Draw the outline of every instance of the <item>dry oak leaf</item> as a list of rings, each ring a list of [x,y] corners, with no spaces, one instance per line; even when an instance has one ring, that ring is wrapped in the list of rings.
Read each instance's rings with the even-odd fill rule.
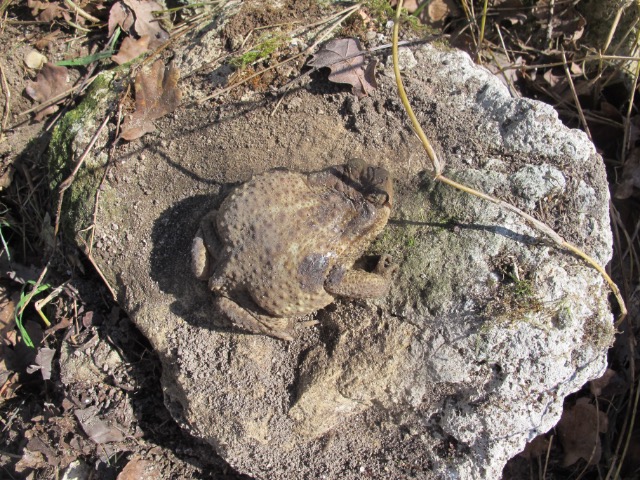
[[[52,65],[51,63],[46,63],[37,75],[35,81],[29,81],[25,90],[28,95],[34,100],[41,103],[47,101],[56,96],[68,90],[70,86],[68,72],[66,67]],[[46,116],[55,112],[59,109],[56,105],[52,105],[34,115],[36,121],[40,121]]]
[[[117,54],[111,57],[112,60],[119,65],[126,63],[149,51],[149,44],[151,39],[149,35],[146,35],[136,40],[131,37],[124,38]]]
[[[115,442],[119,442],[125,439],[124,433],[115,425],[110,425],[110,422],[103,420],[98,416],[99,410],[95,405],[84,409],[79,409],[74,412],[77,419],[87,436],[97,444],[101,444]]]
[[[55,3],[51,3],[47,1],[33,0],[27,0],[27,6],[32,9],[31,14],[40,21],[49,22],[53,22],[53,20],[61,16],[68,15],[68,12]]]
[[[152,0],[121,0],[113,5],[110,11],[108,23],[108,32],[110,37],[118,24],[128,35],[140,37],[149,36],[149,49],[155,49],[169,39],[169,33],[163,29],[159,21],[153,14],[153,12],[164,10],[162,6]]]
[[[616,375],[615,371],[609,368],[608,367],[604,374],[600,377],[589,382],[590,392],[596,396],[600,396],[605,387],[607,387],[611,381]]]
[[[403,2],[403,8],[407,10],[408,13],[412,13],[416,11],[419,5],[417,0],[407,0]],[[395,8],[398,2],[397,0],[390,0],[390,5]]]
[[[318,51],[307,64],[317,68],[330,67],[329,81],[336,83],[343,83],[352,85],[354,94],[359,98],[366,96],[378,86],[375,77],[376,60],[371,61],[365,68],[364,52],[361,48],[358,40],[351,38],[342,38],[329,41]]]
[[[626,158],[623,166],[621,179],[615,188],[614,198],[622,200],[637,195],[640,191],[640,147],[635,147]]]
[[[141,70],[135,78],[135,98],[136,108],[134,112],[125,119],[120,137],[125,140],[133,140],[139,138],[145,134],[154,131],[155,127],[152,122],[175,110],[181,101],[181,93],[177,86],[179,78],[179,71],[172,63],[165,68],[162,60],[157,60],[151,67]]]
[[[41,373],[44,380],[50,380],[51,376],[53,358],[55,354],[55,350],[44,347],[38,349],[38,352],[35,358],[35,363],[27,367],[26,371],[30,374],[35,372],[39,370]]]
[[[116,27],[119,26],[124,31],[131,34],[135,21],[135,17],[133,11],[122,2],[120,1],[114,3],[110,10],[108,22],[108,36],[112,37]]]
[[[588,398],[580,398],[573,407],[565,409],[557,426],[560,441],[564,450],[564,457],[563,466],[567,467],[572,465],[581,458],[585,459],[591,465],[598,464],[602,453],[600,438],[600,433],[605,433],[608,429],[608,418],[606,414],[598,410],[594,405],[590,404]]]
[[[526,443],[524,450],[518,455],[529,460],[540,457],[546,453],[549,447],[549,441],[544,434],[536,436],[532,441]]]
[[[419,16],[422,21],[433,26],[442,26],[448,17],[457,17],[461,14],[458,0],[431,0],[425,9],[421,13]],[[414,10],[408,10],[410,13]]]

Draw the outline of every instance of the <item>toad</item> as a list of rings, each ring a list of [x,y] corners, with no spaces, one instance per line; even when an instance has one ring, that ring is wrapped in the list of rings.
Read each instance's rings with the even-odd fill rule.
[[[369,165],[361,160],[351,160],[346,164],[311,173],[300,173],[277,169],[254,177],[234,190],[223,202],[218,210],[208,213],[203,219],[192,245],[192,266],[196,278],[207,281],[218,308],[232,325],[244,331],[268,335],[285,340],[291,340],[295,319],[330,305],[336,296],[357,299],[381,297],[388,292],[392,275],[398,268],[389,255],[382,255],[373,272],[353,268],[354,264],[387,223],[393,198],[392,180],[386,169]]]

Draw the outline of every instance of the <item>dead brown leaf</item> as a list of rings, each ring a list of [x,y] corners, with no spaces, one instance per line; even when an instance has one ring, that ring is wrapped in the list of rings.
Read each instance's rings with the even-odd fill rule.
[[[605,433],[608,429],[608,416],[589,402],[588,397],[577,400],[574,406],[564,410],[560,421],[557,426],[560,441],[564,450],[564,457],[563,466],[567,467],[574,464],[580,458],[584,459],[591,465],[597,464],[600,460],[602,449],[600,439],[600,433]]]
[[[64,15],[67,11],[61,7],[58,3],[38,0],[27,0],[27,6],[32,9],[31,13],[37,20],[47,22],[52,22],[56,19]]]
[[[56,351],[45,347],[41,347],[43,348],[38,348],[38,352],[35,358],[35,363],[27,367],[26,371],[30,374],[35,372],[40,371],[44,380],[49,380],[51,377],[52,362]]]
[[[19,297],[19,292],[13,292],[7,287],[0,284],[0,343],[10,344],[5,341],[5,340],[8,333],[14,330],[15,326],[14,313],[16,304]]]
[[[154,49],[164,43],[170,37],[153,14],[153,12],[164,10],[162,6],[152,0],[122,0],[115,3],[111,9],[108,22],[108,26],[109,36],[111,36],[117,25],[118,25],[131,36],[138,38],[149,36],[149,48]]]
[[[134,12],[121,1],[119,1],[113,4],[110,10],[108,22],[108,36],[111,37],[114,32],[116,27],[119,26],[125,32],[131,35],[133,31],[133,27],[135,22]]]
[[[527,443],[523,451],[519,455],[522,457],[530,460],[545,455],[549,447],[549,441],[544,434],[536,436],[532,441]]]
[[[149,50],[150,37],[146,35],[136,40],[131,37],[124,38],[117,54],[111,57],[112,60],[119,65],[126,63],[143,54]]]
[[[116,427],[108,425],[108,423],[98,417],[98,409],[96,406],[92,406],[85,409],[77,410],[74,412],[82,428],[89,438],[98,444],[123,441],[125,437],[122,432]]]
[[[0,404],[7,400],[15,397],[17,392],[23,384],[19,380],[19,375],[15,373],[9,375],[3,383],[0,383]]]
[[[615,190],[614,197],[617,199],[627,199],[633,195],[637,195],[640,191],[640,147],[636,147],[630,152],[625,161],[622,172],[622,178],[619,184],[615,186]]]
[[[600,378],[590,381],[589,384],[591,393],[596,396],[600,396],[602,393],[602,391],[610,382],[616,375],[615,371],[609,368],[605,372]]]
[[[403,8],[407,10],[407,12],[412,13],[416,11],[419,5],[417,0],[408,0],[404,2],[403,3]],[[397,0],[390,0],[390,5],[395,8],[398,2]]]
[[[564,4],[554,3],[553,15],[551,15],[551,6],[552,0],[538,0],[533,9],[533,14],[539,19],[541,24],[545,26],[545,29],[550,28],[551,38],[563,38],[566,43],[571,43],[577,41],[583,36],[586,23],[585,19],[574,7],[573,3]]]
[[[427,23],[433,26],[442,26],[446,18],[455,15],[453,14],[459,10],[453,1],[449,0],[432,0],[426,9],[426,17]]]
[[[375,67],[377,62],[373,60],[364,68],[365,60],[363,52],[357,39],[349,38],[342,38],[329,41],[318,51],[308,63],[311,66],[318,68],[328,67],[331,71],[328,79],[335,83],[343,83],[352,85],[354,94],[361,99],[378,86],[375,77]]]
[[[15,292],[11,293],[10,289],[0,284],[0,388],[4,385],[12,371],[10,367],[11,363],[11,358],[13,354],[13,349],[9,348],[15,340],[11,339],[10,335],[14,338],[15,328],[14,313],[20,292]]]
[[[29,81],[25,90],[28,95],[34,100],[41,103],[46,101],[66,91],[70,86],[68,72],[66,67],[52,65],[51,63],[46,63],[37,75],[35,81]],[[41,121],[44,117],[53,113],[59,108],[55,105],[51,106],[37,113],[35,117],[35,121]]]
[[[62,31],[58,29],[47,33],[42,37],[37,40],[34,45],[38,50],[44,50],[49,48],[53,44],[57,41],[62,34]]]
[[[141,70],[135,78],[135,94],[136,110],[125,119],[120,137],[129,141],[139,138],[145,134],[154,131],[155,127],[152,122],[175,110],[181,101],[181,93],[177,85],[179,78],[179,70],[171,64],[165,68],[162,60],[157,60],[151,67]]]
[[[492,11],[495,11],[499,20],[507,22],[511,25],[523,24],[527,19],[527,13],[529,12],[529,8],[525,7],[522,0],[494,0],[492,7],[493,7]]]

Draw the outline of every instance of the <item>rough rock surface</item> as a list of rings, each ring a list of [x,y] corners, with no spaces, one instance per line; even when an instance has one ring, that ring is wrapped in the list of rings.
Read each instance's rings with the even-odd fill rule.
[[[171,118],[161,121],[157,132],[122,148],[102,187],[96,223],[93,258],[117,293],[119,301],[161,355],[166,400],[176,420],[209,443],[237,470],[260,478],[499,478],[505,462],[523,448],[526,441],[551,428],[560,417],[564,397],[603,372],[613,332],[605,285],[597,272],[573,256],[550,245],[514,215],[429,179],[424,153],[408,125],[387,68],[372,96],[358,101],[344,87],[328,85],[322,76],[289,94],[276,110],[276,101],[239,102],[215,107],[180,108]],[[389,169],[395,177],[396,203],[387,228],[369,250],[371,255],[390,252],[401,266],[390,295],[379,301],[338,301],[314,315],[318,326],[298,329],[290,344],[265,336],[234,333],[213,327],[212,294],[189,273],[189,247],[203,215],[221,202],[231,185],[275,166],[307,171],[345,162],[353,154]],[[536,216],[605,264],[611,255],[607,187],[602,162],[583,133],[563,127],[551,106],[510,96],[498,80],[463,54],[436,45],[413,50],[417,65],[405,72],[406,84],[418,116],[446,165],[447,175],[516,204]],[[81,243],[87,239],[94,197],[89,194],[101,177],[104,159],[90,159],[72,187],[70,198],[84,207],[72,209],[67,222]],[[72,147],[76,157],[84,150],[78,143]]]

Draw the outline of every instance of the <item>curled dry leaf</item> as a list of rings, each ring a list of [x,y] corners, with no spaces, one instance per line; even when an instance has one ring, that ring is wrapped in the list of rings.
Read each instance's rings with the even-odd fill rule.
[[[165,68],[162,60],[158,60],[149,68],[141,70],[136,77],[134,87],[136,108],[134,112],[125,119],[120,137],[129,141],[139,138],[145,134],[155,130],[153,121],[175,110],[181,101],[181,93],[177,85],[180,71],[171,64]]]
[[[335,83],[344,83],[352,85],[354,94],[360,99],[377,87],[375,75],[376,60],[371,61],[365,68],[365,58],[358,39],[346,38],[330,40],[318,51],[308,63],[311,66],[318,68],[328,67],[330,71],[329,80]]]
[[[41,69],[44,65],[48,61],[46,56],[35,50],[30,50],[25,56],[24,61],[25,65],[29,68],[36,70]]]
[[[149,50],[150,37],[146,35],[136,40],[131,37],[127,37],[123,40],[117,55],[111,57],[112,60],[119,65],[126,63],[143,54]]]
[[[42,103],[66,91],[70,86],[67,68],[46,63],[36,77],[35,81],[29,81],[25,91],[34,101]],[[37,113],[35,117],[35,121],[41,121],[44,117],[53,113],[59,108],[55,105],[52,105],[47,108]]]
[[[122,0],[115,3],[111,9],[108,22],[109,36],[113,34],[115,27],[119,25],[122,29],[130,35],[139,38],[149,35],[149,49],[155,49],[169,38],[167,31],[163,29],[159,21],[153,14],[153,12],[164,10],[162,6],[152,0]]]
[[[581,398],[571,407],[564,410],[560,421],[557,426],[560,441],[564,450],[564,457],[563,466],[567,467],[573,464],[581,458],[587,460],[591,466],[597,464],[600,460],[602,449],[600,439],[600,433],[605,433],[608,429],[608,416],[600,411],[585,398]]]

